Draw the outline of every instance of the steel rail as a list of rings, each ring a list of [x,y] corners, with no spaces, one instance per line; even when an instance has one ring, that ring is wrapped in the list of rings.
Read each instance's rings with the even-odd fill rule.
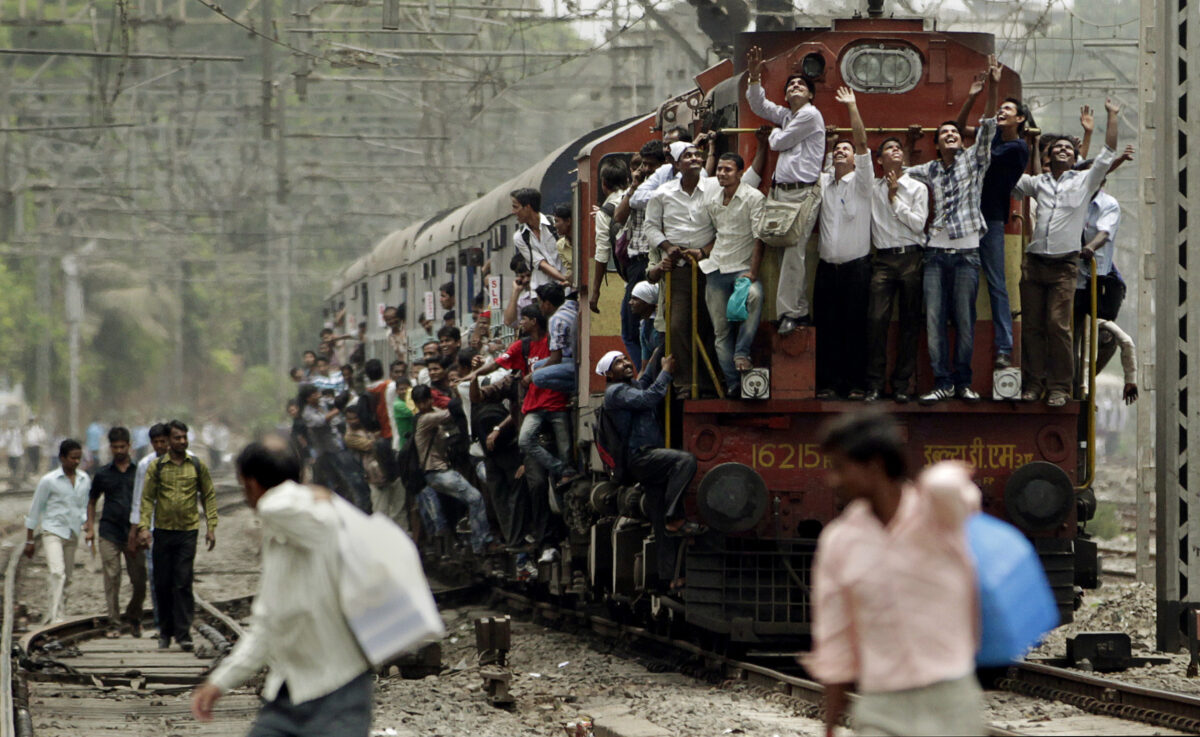
[[[12,645],[16,571],[24,548],[14,544],[6,567],[3,594],[3,612],[2,633],[0,633],[0,737],[16,737],[13,684],[13,670]]]

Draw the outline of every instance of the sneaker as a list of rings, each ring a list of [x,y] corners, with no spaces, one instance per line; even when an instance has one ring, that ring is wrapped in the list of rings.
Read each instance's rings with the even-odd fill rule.
[[[947,400],[954,397],[954,391],[952,387],[934,388],[928,393],[920,396],[918,401],[922,405],[931,405],[937,402]]]
[[[979,394],[977,393],[969,386],[963,386],[958,388],[956,392],[957,397],[962,400],[968,402],[978,402],[981,398]]]
[[[557,548],[546,548],[538,559],[538,564],[551,563],[559,559],[559,554]]]
[[[1009,368],[1013,365],[1011,355],[1007,353],[998,353],[994,360],[994,369],[999,370]]]
[[[1022,392],[1020,399],[1024,402],[1036,402],[1040,400],[1042,396],[1042,392],[1040,390],[1032,389],[1027,389]]]
[[[896,391],[893,396],[894,402],[901,404],[905,404],[911,401],[912,397],[907,391]]]
[[[194,647],[193,643],[191,639],[184,639],[182,640],[178,640],[178,643],[182,651],[187,652],[193,651]]]
[[[835,391],[831,389],[823,389],[816,392],[815,398],[821,400],[836,400],[838,397]]]
[[[796,319],[789,317],[784,317],[779,322],[778,330],[777,331],[779,336],[786,336],[794,332],[798,325]]]
[[[1068,395],[1064,392],[1060,391],[1052,391],[1047,399],[1047,406],[1057,408],[1065,406],[1069,399]]]
[[[169,648],[170,644],[170,638],[159,638],[158,647],[161,651]]]
[[[880,398],[880,394],[879,390],[875,389],[870,389],[863,397],[863,401],[870,402],[877,402]]]
[[[853,401],[862,401],[866,399],[866,394],[863,390],[855,389],[850,391],[847,395],[847,399]]]

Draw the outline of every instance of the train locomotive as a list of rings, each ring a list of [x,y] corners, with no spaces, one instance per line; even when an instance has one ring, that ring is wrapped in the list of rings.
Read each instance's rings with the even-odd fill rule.
[[[599,314],[579,311],[578,394],[573,422],[578,455],[592,477],[553,494],[570,532],[558,561],[543,564],[537,580],[551,595],[581,597],[632,614],[671,620],[743,648],[804,639],[810,630],[810,563],[821,528],[838,514],[838,501],[823,481],[827,463],[819,447],[819,431],[826,418],[862,404],[815,398],[815,330],[809,326],[779,337],[771,321],[779,254],[769,249],[762,268],[766,307],[753,351],[754,366],[764,367],[755,399],[687,398],[670,401],[667,443],[695,454],[700,470],[686,496],[690,511],[710,525],[711,533],[683,547],[679,564],[686,570],[685,590],[666,597],[654,576],[655,538],[642,519],[640,489],[619,487],[607,479],[592,444],[594,409],[603,401],[604,381],[589,369],[601,354],[621,347],[618,313],[624,289],[610,284],[602,293]],[[611,124],[580,137],[477,200],[390,235],[336,278],[327,303],[368,319],[373,354],[388,355],[382,323],[367,317],[384,304],[405,304],[410,329],[417,329],[414,316],[436,308],[432,295],[443,280],[458,282],[459,315],[484,285],[481,268],[487,260],[505,290],[511,282],[508,266],[514,222],[508,192],[527,185],[542,190],[544,202],[573,202],[575,282],[581,295],[588,294],[594,243],[592,212],[602,202],[597,171],[608,157],[628,157],[667,127],[682,126],[696,132],[715,130],[718,151],[738,151],[749,162],[756,148],[753,135],[719,132],[759,126],[745,99],[745,50],[758,45],[768,60],[763,82],[769,96],[779,100],[786,75],[798,70],[816,81],[815,103],[831,126],[848,127],[847,111],[833,101],[832,91],[845,84],[855,90],[872,146],[914,125],[932,128],[955,117],[974,76],[985,68],[995,42],[990,34],[940,32],[927,20],[873,16],[835,19],[829,27],[740,34],[732,57],[695,76],[695,88],[661,103],[655,112]],[[974,465],[987,512],[1015,523],[1032,540],[1045,566],[1064,622],[1071,620],[1080,587],[1096,586],[1096,548],[1082,529],[1096,504],[1089,488],[1095,453],[1088,437],[1095,406],[1085,397],[1060,408],[991,397],[1011,395],[994,383],[989,350],[974,351],[974,389],[989,400],[969,404],[956,399],[933,406],[885,403],[905,430],[914,468],[953,457]],[[1018,271],[1029,222],[1024,204],[1013,200],[1006,238],[1006,264],[1014,313],[1019,312]],[[990,346],[993,333],[985,287],[978,294],[977,347]],[[1020,77],[1004,68],[1000,96],[1021,96]],[[919,393],[934,384],[927,359],[922,359],[917,378]],[[933,156],[931,135],[911,155],[914,164]],[[810,242],[808,264],[816,264],[815,238]]]

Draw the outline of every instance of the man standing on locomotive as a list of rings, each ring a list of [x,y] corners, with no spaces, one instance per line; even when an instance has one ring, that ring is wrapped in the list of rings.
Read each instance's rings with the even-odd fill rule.
[[[981,398],[971,387],[975,310],[980,270],[980,235],[986,228],[980,209],[982,183],[991,160],[991,144],[996,128],[994,114],[998,100],[998,89],[1002,68],[992,55],[989,59],[989,91],[987,105],[978,130],[975,144],[964,150],[962,131],[954,120],[939,125],[937,136],[937,157],[931,161],[908,169],[909,176],[930,186],[934,202],[934,216],[929,232],[923,275],[929,353],[935,379],[934,389],[919,399],[925,405],[956,397],[972,403]],[[953,319],[957,336],[952,361],[948,337],[947,318]]]
[[[806,242],[817,217],[820,201],[818,182],[823,163],[826,131],[822,113],[811,103],[816,90],[811,80],[799,74],[790,75],[785,82],[786,108],[767,100],[761,82],[764,63],[761,49],[754,45],[747,54],[747,103],[756,115],[775,124],[779,129],[771,132],[769,142],[771,149],[779,152],[769,198],[780,202],[801,203],[797,217],[802,219],[798,242],[785,249],[781,261],[776,303],[780,335],[791,334],[798,325],[811,325],[805,273]]]
[[[871,271],[871,189],[875,174],[865,131],[853,91],[843,85],[834,98],[848,107],[854,142],[844,140],[836,142],[832,154],[832,169],[820,174],[821,195],[818,248],[819,258],[813,297],[816,328],[816,396],[820,399],[834,399],[840,393],[853,400],[865,399],[868,302],[863,296],[869,291]]]
[[[1038,213],[1032,237],[1026,249],[1020,288],[1023,314],[1022,364],[1023,372],[1023,401],[1037,401],[1048,391],[1047,406],[1063,407],[1070,397],[1073,376],[1072,311],[1083,232],[1092,198],[1100,188],[1116,156],[1119,104],[1110,99],[1104,104],[1108,113],[1105,147],[1087,171],[1074,170],[1077,152],[1074,142],[1062,135],[1050,142],[1050,171],[1036,176],[1023,175],[1014,190],[1018,195],[1036,198]]]
[[[681,368],[675,378],[676,386],[682,388],[691,386],[693,372],[699,368],[691,365],[691,345],[693,328],[702,335],[711,334],[707,311],[700,311],[701,325],[691,325],[692,277],[689,268],[696,268],[695,263],[704,258],[703,248],[714,240],[715,231],[705,209],[706,195],[720,188],[715,178],[703,177],[704,154],[691,143],[677,142],[670,145],[676,168],[681,176],[665,184],[657,190],[646,209],[645,232],[651,248],[650,268],[647,273],[647,280],[655,284],[667,278],[670,296],[668,329],[671,346],[683,357],[678,362]],[[696,274],[697,289],[704,289],[704,275]]]
[[[872,197],[872,233],[875,249],[869,286],[868,321],[867,401],[878,400],[883,391],[887,365],[887,342],[891,319],[893,297],[899,295],[899,331],[896,360],[891,376],[893,398],[900,404],[910,400],[916,367],[923,299],[922,272],[924,229],[928,214],[928,188],[903,173],[904,147],[899,138],[889,137],[882,142],[876,155],[885,176],[874,183]]]

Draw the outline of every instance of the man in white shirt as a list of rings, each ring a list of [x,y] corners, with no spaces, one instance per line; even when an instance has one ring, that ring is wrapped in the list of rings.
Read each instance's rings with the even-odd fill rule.
[[[1062,407],[1069,400],[1073,375],[1072,324],[1071,317],[1083,231],[1092,198],[1100,188],[1116,155],[1119,105],[1110,99],[1105,104],[1108,115],[1105,146],[1088,171],[1074,171],[1077,151],[1074,144],[1068,137],[1059,137],[1050,143],[1050,171],[1037,176],[1023,175],[1014,189],[1014,194],[1036,198],[1038,213],[1032,238],[1026,248],[1021,280],[1023,401],[1038,401],[1046,391],[1048,407]]]
[[[903,173],[904,151],[900,138],[888,137],[879,148],[877,158],[885,177],[874,181],[871,200],[872,236],[876,251],[873,258],[868,302],[867,373],[867,401],[876,401],[883,392],[887,365],[887,345],[892,313],[892,301],[898,296],[899,330],[896,361],[891,376],[891,385],[895,402],[908,402],[912,395],[920,330],[922,321],[924,228],[928,213],[928,191],[925,186]]]
[[[820,399],[832,399],[842,396],[856,401],[865,398],[867,350],[867,295],[870,279],[871,190],[874,174],[866,133],[853,92],[847,87],[841,87],[834,98],[848,107],[854,141],[838,141],[832,151],[832,167],[820,175],[821,196],[818,250],[819,258],[813,297],[816,332],[816,396]]]
[[[300,485],[301,461],[282,439],[275,437],[247,446],[237,458],[237,471],[244,487],[247,504],[256,511],[262,523],[262,573],[247,632],[206,681],[193,691],[192,714],[201,721],[211,721],[213,705],[222,695],[253,677],[264,666],[270,667],[262,694],[267,699],[249,733],[250,737],[266,737],[270,735],[367,737],[371,724],[373,678],[370,667],[348,625],[341,606],[338,584],[342,572],[338,548],[339,524],[328,490]]]
[[[1101,190],[1096,193],[1089,206],[1083,233],[1073,311],[1073,355],[1081,355],[1084,338],[1087,336],[1090,313],[1090,278],[1091,262],[1095,263],[1098,281],[1097,288],[1102,290],[1105,281],[1116,281],[1120,286],[1121,294],[1117,304],[1123,303],[1125,284],[1115,264],[1115,241],[1119,229],[1121,210],[1119,202],[1105,191],[1102,182]],[[1103,351],[1107,346],[1112,347],[1113,334],[1106,334],[1101,330],[1099,350]],[[1101,316],[1100,325],[1116,318],[1115,314],[1105,314],[1102,298],[1098,311]],[[1075,386],[1081,386],[1083,382],[1083,366],[1076,366]],[[1108,288],[1116,288],[1115,284],[1110,283]]]
[[[645,232],[652,250],[647,280],[654,284],[667,277],[670,291],[669,317],[670,345],[677,358],[678,370],[673,376],[678,388],[690,387],[692,380],[691,345],[692,268],[704,257],[702,249],[714,240],[715,232],[705,209],[706,194],[720,188],[715,179],[701,177],[705,155],[692,144],[677,141],[671,145],[675,166],[682,176],[665,184],[656,191],[646,209]],[[702,339],[711,332],[707,310],[699,311],[702,323],[696,327]],[[697,289],[704,289],[704,274],[697,274]],[[665,299],[665,290],[660,300],[660,310]]]
[[[554,281],[566,284],[567,280],[557,250],[557,238],[547,218],[540,212],[541,196],[540,191],[530,188],[521,188],[510,193],[513,215],[517,218],[519,225],[512,238],[517,252],[525,258],[531,271],[529,286],[531,297],[542,284]]]
[[[798,217],[804,218],[798,243],[785,249],[781,261],[776,307],[779,319],[779,335],[788,335],[798,326],[810,324],[805,267],[806,243],[816,218],[820,197],[818,182],[824,155],[826,130],[822,114],[812,103],[815,91],[812,81],[799,74],[790,75],[785,83],[786,108],[767,100],[760,80],[764,64],[761,49],[756,46],[749,50],[747,58],[747,101],[754,114],[780,127],[770,133],[769,141],[771,149],[778,152],[770,198],[777,201],[802,203]]]
[[[60,468],[46,474],[38,482],[26,521],[27,537],[23,553],[31,560],[35,551],[35,531],[41,528],[41,536],[49,574],[49,604],[43,621],[48,624],[61,621],[65,603],[65,592],[74,567],[74,558],[85,518],[90,489],[90,477],[79,468],[82,458],[82,445],[77,441],[69,438],[61,442],[59,449]]]
[[[705,209],[716,232],[715,240],[704,248],[705,259],[698,264],[706,277],[706,303],[713,326],[717,360],[725,379],[728,394],[735,397],[740,391],[741,374],[753,368],[749,353],[761,319],[763,294],[758,275],[763,252],[763,243],[754,236],[765,199],[761,192],[743,180],[744,161],[740,155],[731,152],[721,155],[717,163],[716,178],[720,188],[707,193]],[[734,329],[727,317],[727,307],[737,282],[744,277],[751,283],[746,298],[747,317]]]

